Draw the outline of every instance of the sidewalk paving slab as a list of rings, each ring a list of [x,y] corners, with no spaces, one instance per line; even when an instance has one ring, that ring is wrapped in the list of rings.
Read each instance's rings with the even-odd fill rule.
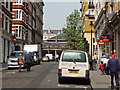
[[[93,71],[90,71],[91,84],[94,90],[94,88],[106,88],[107,89],[111,88],[111,79],[110,79],[110,75],[101,75],[101,71],[100,70],[96,70],[95,71],[93,70]],[[120,76],[120,73],[119,76]],[[120,77],[119,78],[120,78]],[[120,80],[120,79],[119,79]],[[114,83],[115,83],[115,82]]]

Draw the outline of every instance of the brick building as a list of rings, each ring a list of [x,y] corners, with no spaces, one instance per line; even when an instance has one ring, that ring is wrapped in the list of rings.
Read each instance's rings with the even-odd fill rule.
[[[13,14],[12,30],[12,31],[17,39],[17,42],[13,44],[13,47],[15,47],[14,50],[23,50],[23,46],[26,44],[41,44],[42,42],[42,36],[43,38],[42,34],[43,18],[43,6],[44,6],[43,2],[29,2],[25,0],[24,1],[22,0],[14,0],[13,3],[13,10],[12,8]],[[40,12],[40,17],[39,15]]]
[[[7,56],[10,54],[11,50],[12,35],[12,27],[11,29],[12,25],[12,2],[6,2],[6,0],[2,0],[2,3],[0,0],[0,18],[1,22],[0,27],[1,27],[0,30],[1,28],[0,33],[0,61],[1,59],[0,63],[5,63],[7,59]]]

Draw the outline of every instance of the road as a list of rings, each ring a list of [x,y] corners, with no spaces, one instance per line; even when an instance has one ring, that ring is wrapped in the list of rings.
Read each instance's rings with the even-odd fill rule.
[[[43,62],[39,65],[36,65],[31,68],[31,72],[27,72],[26,70],[21,71],[23,72],[18,72],[18,70],[4,70],[2,74],[2,85],[3,87],[1,88],[86,88],[84,89],[88,88],[91,88],[91,85],[85,85],[85,83],[82,83],[83,81],[70,80],[66,82],[66,80],[63,84],[59,84],[58,81],[57,73],[58,63],[56,62]]]

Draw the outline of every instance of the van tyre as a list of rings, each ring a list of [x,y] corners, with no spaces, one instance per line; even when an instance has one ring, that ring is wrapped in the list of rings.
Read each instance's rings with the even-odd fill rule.
[[[89,85],[90,85],[91,81],[90,78],[86,80],[86,84]]]
[[[62,78],[59,77],[58,80],[58,81],[61,85],[63,82]]]

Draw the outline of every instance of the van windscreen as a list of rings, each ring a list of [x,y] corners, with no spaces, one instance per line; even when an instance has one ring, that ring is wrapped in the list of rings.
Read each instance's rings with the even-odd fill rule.
[[[63,54],[62,61],[73,62],[86,62],[86,57],[85,53],[79,52],[81,53],[76,52],[78,53],[72,52],[73,53],[67,52]]]

